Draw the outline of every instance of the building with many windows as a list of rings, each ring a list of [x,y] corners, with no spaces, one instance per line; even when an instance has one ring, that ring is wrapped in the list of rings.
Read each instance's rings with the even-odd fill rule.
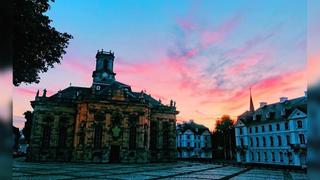
[[[191,120],[190,121],[182,123],[177,125],[177,133],[176,140],[177,144],[178,158],[212,158],[211,134],[208,128],[202,125],[196,123]]]
[[[305,96],[289,100],[284,97],[280,98],[280,101],[272,104],[260,103],[260,107],[254,111],[251,94],[250,96],[250,110],[239,116],[235,126],[235,130],[237,153],[237,161],[243,163],[256,163],[269,164],[293,166],[297,166],[304,167],[306,164],[306,155],[307,125],[308,121],[307,110],[307,97]]]
[[[34,112],[32,124],[30,146],[28,154],[28,160],[35,161],[67,161],[90,162],[120,162],[133,163],[165,161],[174,161],[176,157],[176,115],[177,113],[175,103],[171,100],[169,105],[165,105],[144,92],[134,92],[129,85],[116,81],[113,70],[114,54],[110,52],[99,51],[96,55],[96,68],[92,75],[93,79],[93,83],[91,87],[79,87],[71,86],[52,95],[47,97],[45,89],[42,96],[37,93],[35,100],[31,102]]]

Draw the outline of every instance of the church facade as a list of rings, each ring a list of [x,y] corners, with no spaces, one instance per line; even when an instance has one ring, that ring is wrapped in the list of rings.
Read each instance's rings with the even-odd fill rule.
[[[93,82],[91,87],[79,87],[71,86],[64,89],[51,96],[47,97],[45,89],[41,97],[38,92],[35,99],[31,102],[34,112],[30,144],[27,159],[31,161],[61,161],[110,163],[115,162],[134,163],[163,162],[174,161],[176,157],[176,116],[178,113],[175,106],[175,102],[171,100],[169,105],[165,105],[143,91],[139,92],[134,92],[129,85],[117,81],[113,70],[114,58],[114,53],[102,51],[96,53],[96,68],[92,75]]]

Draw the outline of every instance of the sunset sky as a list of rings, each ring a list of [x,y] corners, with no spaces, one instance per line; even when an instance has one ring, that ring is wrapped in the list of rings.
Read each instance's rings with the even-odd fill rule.
[[[249,108],[249,90],[251,86],[255,108],[259,107],[259,102],[264,101],[271,103],[279,101],[279,97],[284,96],[291,98],[303,96],[307,86],[307,53],[306,49],[307,31],[307,1],[277,0],[240,0],[234,1],[206,0],[198,1],[178,0],[152,1],[148,0],[130,1],[115,1],[97,0],[93,1],[77,0],[55,1],[47,14],[53,21],[52,25],[62,32],[67,32],[73,35],[67,53],[63,58],[62,63],[41,76],[40,84],[24,85],[14,89],[13,103],[14,125],[21,128],[24,122],[23,113],[27,110],[31,110],[30,101],[34,99],[37,90],[47,89],[50,95],[70,85],[90,87],[92,83],[92,72],[95,66],[95,55],[98,49],[111,50],[115,52],[115,64],[116,80],[131,85],[134,91],[145,90],[153,96],[161,99],[163,103],[168,104],[171,99],[175,100],[180,113],[177,118],[178,122],[191,119],[207,126],[212,130],[216,119],[224,114],[229,114],[234,118]]]

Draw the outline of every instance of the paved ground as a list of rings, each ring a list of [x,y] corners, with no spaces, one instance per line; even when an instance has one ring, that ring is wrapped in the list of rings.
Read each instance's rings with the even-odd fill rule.
[[[13,165],[13,179],[93,179],[158,179],[205,179],[259,179],[263,180],[268,179],[307,179],[306,174],[302,173],[284,171],[278,170],[256,169],[255,168],[251,169],[226,165],[181,162],[166,164],[162,163],[152,164],[88,164],[66,163],[32,163],[14,160]]]

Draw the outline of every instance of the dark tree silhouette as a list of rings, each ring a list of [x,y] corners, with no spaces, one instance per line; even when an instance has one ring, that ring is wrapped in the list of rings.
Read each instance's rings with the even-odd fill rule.
[[[234,122],[230,117],[229,115],[223,115],[221,118],[217,119],[216,124],[215,131],[213,134],[213,139],[218,142],[214,142],[212,143],[217,143],[217,146],[223,147],[223,158],[226,159],[233,159],[233,151],[235,147],[234,130],[234,126],[233,128]]]
[[[19,141],[21,134],[20,136],[19,128],[17,128],[14,126],[12,126],[12,132],[14,136],[14,143],[13,148],[16,152],[18,150],[19,146]]]
[[[69,40],[73,37],[70,34],[58,32],[55,28],[50,25],[51,20],[44,14],[50,7],[49,0],[14,0],[13,4],[14,14],[14,30],[13,47],[14,51],[13,60],[13,85],[18,86],[22,83],[39,83],[40,78],[38,73],[45,72],[50,68],[53,68],[55,63],[60,63],[61,56],[66,53],[64,49],[67,48]]]
[[[23,134],[25,138],[25,141],[28,145],[30,141],[31,131],[33,116],[33,112],[29,111],[27,111],[23,114],[26,120],[24,127],[22,131]]]

